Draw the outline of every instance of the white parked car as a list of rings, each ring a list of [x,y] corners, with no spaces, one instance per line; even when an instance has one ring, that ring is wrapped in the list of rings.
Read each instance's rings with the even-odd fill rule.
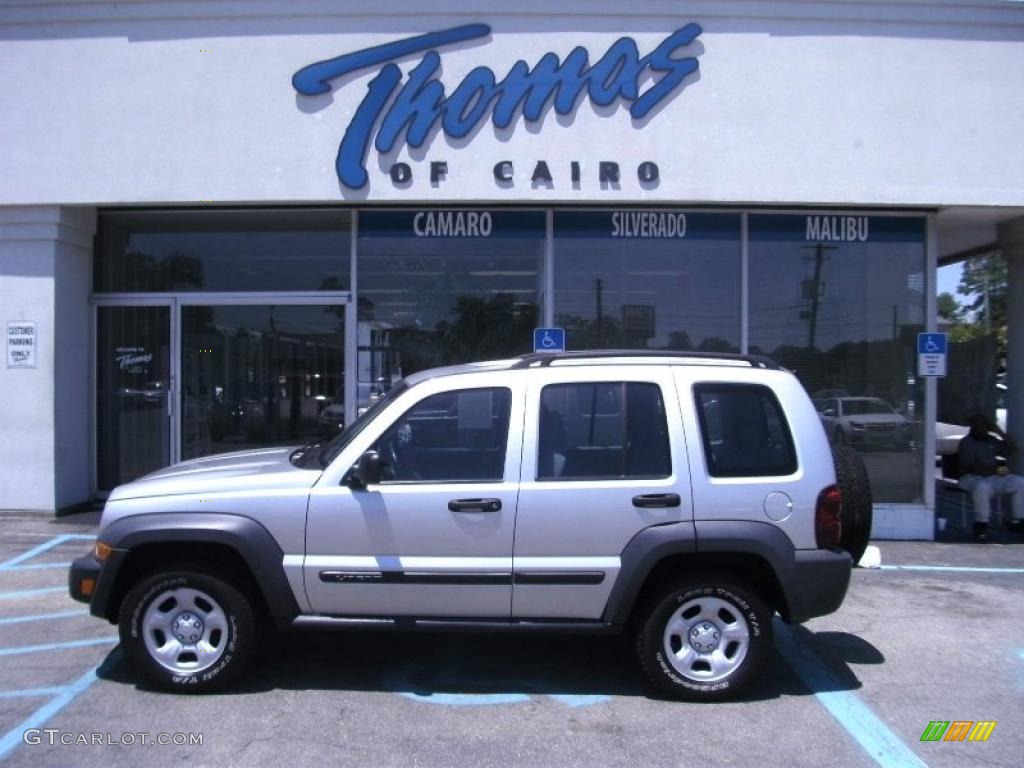
[[[885,400],[875,397],[857,397],[849,396],[815,400],[815,406],[832,443],[869,447],[887,447],[895,449],[907,449],[910,444],[910,424],[906,417],[899,413]]]

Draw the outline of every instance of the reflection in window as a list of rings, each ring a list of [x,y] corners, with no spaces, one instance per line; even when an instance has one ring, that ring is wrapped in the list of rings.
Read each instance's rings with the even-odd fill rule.
[[[537,478],[541,480],[653,478],[667,477],[672,473],[666,417],[659,385],[649,383],[615,383],[549,384],[542,391],[540,404]]]
[[[733,214],[634,211],[566,212],[554,213],[554,280],[556,325],[566,329],[569,349],[595,349],[606,348],[693,350],[713,352],[739,352],[740,337],[740,216]]]
[[[93,290],[100,292],[290,291],[348,290],[350,286],[350,214],[344,211],[302,210],[276,210],[268,211],[140,211],[107,213],[100,216]]]
[[[789,430],[775,396],[767,387],[751,385],[708,384],[695,386],[695,392],[705,454],[709,472],[713,477],[749,477],[789,475],[796,471],[795,453]]]
[[[385,482],[472,482],[499,481],[503,479],[512,392],[504,387],[453,391],[430,396],[414,406],[389,428],[372,448],[380,454]]]
[[[182,458],[187,458],[265,445],[294,445],[334,436],[344,424],[343,375],[343,306],[240,306],[183,306],[182,311]]]
[[[424,369],[444,365],[511,357],[532,351],[532,329],[537,326],[546,219],[541,211],[407,211],[365,212],[360,216],[358,254],[359,264],[358,401],[361,406],[381,393],[399,378]]]
[[[750,352],[767,354],[794,372],[812,396],[830,440],[855,445],[866,462],[875,499],[885,502],[921,502],[923,461],[921,457],[923,385],[916,375],[916,334],[924,329],[925,226],[922,217],[908,217],[751,214],[749,218]]]

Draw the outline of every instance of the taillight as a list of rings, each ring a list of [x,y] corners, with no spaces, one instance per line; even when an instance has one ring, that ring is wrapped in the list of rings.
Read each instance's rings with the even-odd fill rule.
[[[825,548],[838,546],[841,537],[842,529],[841,521],[842,495],[838,487],[833,485],[822,490],[817,499],[815,518],[815,535],[818,548]]]

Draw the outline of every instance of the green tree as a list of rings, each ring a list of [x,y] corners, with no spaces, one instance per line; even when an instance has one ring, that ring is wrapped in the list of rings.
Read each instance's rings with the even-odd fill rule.
[[[987,331],[998,331],[1006,326],[1007,294],[1007,269],[1006,262],[1001,253],[996,252],[965,261],[957,292],[969,298],[964,305],[964,309],[972,313],[974,322],[979,324]]]
[[[940,318],[954,325],[963,321],[964,309],[961,303],[950,292],[941,292],[937,298],[937,311]]]

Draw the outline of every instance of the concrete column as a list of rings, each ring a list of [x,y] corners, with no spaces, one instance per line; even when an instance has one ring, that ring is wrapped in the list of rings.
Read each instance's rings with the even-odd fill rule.
[[[1018,454],[1010,459],[1011,470],[1019,474],[1024,473],[1024,217],[999,225],[997,233],[999,245],[1008,265],[1007,321],[1008,325],[1007,396],[1007,432],[1018,445]]]
[[[0,331],[3,359],[0,363],[0,509],[60,510],[88,500],[90,489],[90,333],[88,297],[91,285],[92,240],[96,221],[96,209],[53,206],[0,207]],[[35,368],[9,368],[7,357],[7,324],[11,322],[35,322],[37,330]]]

